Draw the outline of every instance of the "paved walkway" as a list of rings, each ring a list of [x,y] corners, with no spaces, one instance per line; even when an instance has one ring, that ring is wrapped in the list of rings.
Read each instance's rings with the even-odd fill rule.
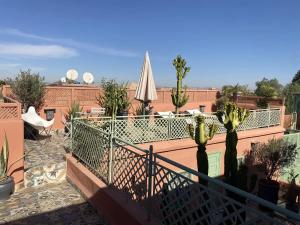
[[[13,194],[8,201],[0,201],[0,224],[17,225],[68,225],[104,225],[103,219],[99,215],[88,202],[86,202],[76,189],[65,180],[65,145],[67,144],[62,133],[57,134],[53,132],[51,141],[44,145],[44,141],[25,140],[25,152],[31,151],[25,158],[25,184],[25,188]]]
[[[82,197],[67,181],[64,181],[59,184],[49,184],[42,186],[28,188],[16,193],[11,196],[9,200],[0,202],[0,224],[15,225],[40,225],[44,224],[55,225],[106,225],[89,203],[85,201]]]

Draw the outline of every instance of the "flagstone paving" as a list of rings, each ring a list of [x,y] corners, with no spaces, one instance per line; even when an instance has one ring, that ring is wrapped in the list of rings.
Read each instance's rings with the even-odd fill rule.
[[[15,225],[39,225],[43,224],[56,225],[104,225],[103,219],[93,208],[80,194],[75,188],[66,181],[65,176],[65,155],[67,151],[66,146],[68,142],[65,138],[63,133],[52,132],[51,141],[47,140],[35,141],[37,140],[25,140],[25,153],[28,153],[25,158],[25,187],[12,195],[7,201],[0,201],[0,224]]]
[[[75,188],[66,181],[64,181],[58,184],[52,184],[24,189],[12,195],[9,200],[4,201],[0,201],[0,224],[15,225],[38,225],[42,224],[57,225],[81,225],[85,224],[90,225],[105,225],[103,218],[101,218],[89,203],[85,201]]]

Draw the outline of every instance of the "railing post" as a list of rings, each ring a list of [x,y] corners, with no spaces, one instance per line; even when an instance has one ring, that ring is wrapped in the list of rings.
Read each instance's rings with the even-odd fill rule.
[[[171,140],[171,118],[169,115],[168,120],[168,140]]]
[[[152,184],[153,170],[152,172],[153,166],[153,145],[150,145],[149,152],[149,156],[148,161],[149,159],[148,168],[148,192],[147,196],[148,204],[148,214],[147,219],[149,220],[151,219],[152,203]]]
[[[73,124],[74,120],[72,115],[71,114],[71,118],[70,131],[71,144],[70,149],[71,147],[71,152],[73,152],[73,134],[74,136],[73,131]]]
[[[271,111],[269,107],[268,112],[268,127],[270,127],[271,119]]]
[[[111,123],[111,127],[109,139],[110,143],[109,148],[109,156],[108,173],[108,183],[111,184],[113,179],[113,164],[112,166],[113,162],[113,146],[114,130],[114,119],[112,119]]]

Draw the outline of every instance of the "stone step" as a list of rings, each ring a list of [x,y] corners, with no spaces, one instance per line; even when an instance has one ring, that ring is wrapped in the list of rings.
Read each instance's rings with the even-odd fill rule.
[[[36,166],[27,170],[24,175],[24,188],[40,186],[51,183],[58,183],[62,182],[65,178],[66,174],[66,163],[64,162],[63,162],[55,164],[53,163],[42,166],[43,165],[37,166]]]

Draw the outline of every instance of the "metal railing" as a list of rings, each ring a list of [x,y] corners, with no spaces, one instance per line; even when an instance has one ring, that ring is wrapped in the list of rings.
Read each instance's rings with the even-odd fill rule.
[[[156,115],[146,116],[135,116],[117,117],[116,120],[112,120],[111,117],[93,117],[93,116],[81,118],[79,119],[87,121],[92,125],[106,132],[109,132],[113,126],[115,137],[125,140],[131,143],[142,143],[176,139],[189,138],[189,134],[186,126],[190,123],[195,123],[194,116],[186,114],[184,115],[181,114],[174,117],[162,118]],[[246,121],[239,127],[239,131],[261,128],[280,125],[281,117],[281,112],[280,108],[273,108],[275,109],[255,110],[250,111],[250,114]],[[214,123],[218,125],[218,129],[217,133],[225,133],[226,130],[213,113],[205,113],[207,128],[209,124]]]
[[[128,201],[133,201],[145,208],[148,213],[149,219],[153,219],[163,225],[192,224],[282,224],[300,224],[300,216],[294,213],[227,184],[221,181],[207,176],[153,152],[152,146],[149,150],[140,148],[126,141],[116,137],[111,133],[98,129],[83,121],[72,120],[72,153],[97,176],[112,187],[126,194]],[[208,185],[202,185],[195,181],[199,177],[203,180],[207,181]],[[259,210],[261,206],[268,210],[267,212]],[[181,174],[175,171],[183,171],[186,175]]]

